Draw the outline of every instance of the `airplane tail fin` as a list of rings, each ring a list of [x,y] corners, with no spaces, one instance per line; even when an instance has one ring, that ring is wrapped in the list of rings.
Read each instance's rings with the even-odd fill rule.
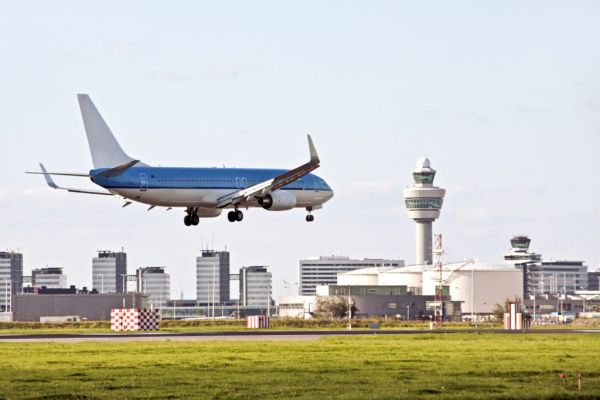
[[[95,168],[111,168],[134,161],[134,159],[129,156],[124,152],[99,112],[90,98],[87,94],[77,94],[78,99],[86,133],[93,163]]]

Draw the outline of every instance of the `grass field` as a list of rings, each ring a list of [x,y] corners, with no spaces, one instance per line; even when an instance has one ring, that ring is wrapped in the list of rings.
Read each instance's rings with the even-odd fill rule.
[[[33,398],[46,399],[107,398],[131,399],[156,398],[221,399],[383,399],[406,398],[600,398],[600,334],[575,334],[561,335],[543,334],[455,334],[352,337],[328,337],[314,341],[259,341],[80,343],[0,343],[0,399]],[[575,375],[581,372],[583,379],[583,391],[577,392]],[[560,372],[568,376],[563,382],[559,377]]]

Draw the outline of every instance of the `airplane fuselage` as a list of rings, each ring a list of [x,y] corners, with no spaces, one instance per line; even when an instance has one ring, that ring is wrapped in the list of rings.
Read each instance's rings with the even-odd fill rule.
[[[276,177],[287,170],[275,169],[213,168],[136,167],[132,167],[117,176],[107,177],[100,175],[106,168],[95,169],[90,171],[91,180],[109,191],[134,201],[156,206],[171,207],[196,207],[208,209],[215,208],[219,199],[231,193],[257,184]],[[333,191],[323,179],[311,173],[279,189],[293,194],[296,200],[295,208],[319,207],[333,196]],[[249,203],[243,207],[260,207],[259,203]]]

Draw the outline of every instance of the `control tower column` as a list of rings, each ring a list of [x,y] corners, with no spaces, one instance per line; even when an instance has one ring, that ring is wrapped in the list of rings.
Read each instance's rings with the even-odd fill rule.
[[[433,264],[432,253],[432,221],[416,221],[416,264]]]
[[[430,161],[426,158],[420,158],[417,162],[416,168],[412,172],[414,184],[404,190],[405,203],[409,215],[416,223],[416,264],[432,264],[433,260],[432,249],[432,222],[439,217],[445,194],[445,189],[432,186],[436,171],[430,167]]]

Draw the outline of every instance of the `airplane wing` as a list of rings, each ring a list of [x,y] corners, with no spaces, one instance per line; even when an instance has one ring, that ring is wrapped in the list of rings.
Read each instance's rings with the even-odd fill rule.
[[[269,193],[279,189],[303,177],[320,166],[320,160],[318,156],[314,145],[311,136],[307,134],[310,154],[310,161],[298,167],[273,178],[259,183],[250,187],[233,192],[222,197],[217,200],[217,207],[221,208],[250,201],[252,198],[265,196]]]
[[[112,196],[113,194],[107,191],[97,191],[81,189],[71,188],[67,188],[58,186],[51,177],[51,174],[47,172],[44,166],[40,162],[40,166],[42,171],[36,174],[43,174],[45,179],[47,183],[51,188],[56,189],[65,190],[69,192],[91,194],[104,195],[108,195]],[[58,173],[51,173],[54,175],[77,176],[90,176],[87,174],[80,174]],[[29,173],[34,173],[32,172],[26,172]]]

